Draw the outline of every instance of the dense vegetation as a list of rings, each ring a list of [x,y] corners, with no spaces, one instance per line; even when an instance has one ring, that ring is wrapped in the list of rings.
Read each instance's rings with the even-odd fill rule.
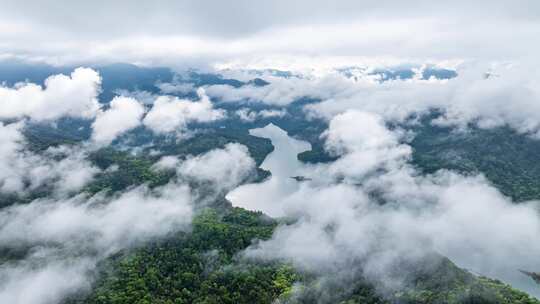
[[[353,280],[330,282],[328,286],[322,286],[317,274],[301,272],[285,261],[263,262],[243,258],[240,252],[255,242],[270,238],[278,225],[285,225],[260,213],[232,207],[221,195],[209,206],[197,208],[191,231],[172,233],[162,238],[127,249],[100,263],[91,289],[80,291],[65,300],[65,304],[148,303],[169,304],[192,303],[343,303],[514,303],[527,304],[540,302],[499,281],[477,276],[459,268],[446,258],[435,255],[415,265],[409,265],[398,270],[398,275],[405,278],[405,284],[398,289],[384,291],[358,274]],[[152,156],[152,150],[181,158],[204,153],[232,142],[246,145],[258,166],[274,148],[269,140],[249,135],[248,130],[272,122],[293,136],[312,143],[312,150],[297,155],[302,162],[333,162],[334,157],[324,151],[321,135],[327,127],[327,121],[306,118],[303,106],[317,101],[305,97],[286,107],[288,114],[282,117],[265,118],[250,122],[229,119],[210,124],[189,126],[200,130],[195,136],[179,142],[174,138],[156,135],[140,127],[109,146],[89,154],[89,160],[103,171],[83,191],[89,194],[122,191],[130,187],[145,184],[153,188],[169,182],[175,173],[150,169],[159,156]],[[540,198],[540,182],[536,177],[540,175],[540,142],[506,128],[483,130],[474,128],[463,134],[452,129],[434,126],[425,121],[411,129],[416,134],[410,144],[413,148],[413,164],[426,174],[445,168],[468,174],[482,173],[505,194],[519,201]],[[98,67],[104,79],[101,100],[109,101],[118,89],[157,91],[156,83],[171,80],[173,76],[168,69],[151,69],[146,72],[129,64]],[[51,146],[81,142],[90,137],[90,121],[61,119],[54,126],[30,123],[25,132],[29,150],[39,153]],[[176,80],[199,86],[207,84],[223,84],[239,87],[246,83],[212,74],[190,73]],[[0,195],[0,208],[15,203],[27,203],[50,194],[50,189],[43,187],[23,197],[15,195]],[[27,76],[11,73],[8,84],[26,79],[40,83],[51,73],[71,71],[44,66]],[[257,110],[281,108],[262,104],[241,102],[216,104],[231,113],[244,107]],[[8,251],[0,249],[0,264],[24,257],[27,251]],[[382,71],[383,80],[405,76],[399,71]],[[269,172],[261,170],[251,181],[259,181],[269,176]],[[248,83],[259,86],[267,85],[263,80],[255,79]],[[22,69],[14,66],[13,71]]]
[[[314,274],[300,273],[291,266],[280,262],[262,262],[243,259],[238,253],[257,240],[270,238],[278,223],[262,214],[232,207],[222,198],[218,197],[214,205],[199,212],[194,219],[192,231],[180,232],[120,253],[101,263],[92,291],[75,294],[66,303],[270,303],[278,300],[284,303],[311,303],[319,301],[333,303],[539,303],[527,295],[495,280],[475,276],[457,267],[445,258],[440,259],[436,267],[407,269],[407,284],[401,289],[383,293],[360,276],[355,281],[335,284],[331,298],[326,298]],[[428,173],[444,167],[465,172],[483,172],[488,178],[513,194],[535,196],[534,180],[526,173],[535,170],[532,140],[503,128],[494,130],[473,130],[468,133],[456,133],[448,129],[429,126],[415,128],[417,135],[411,144],[414,148],[414,164]],[[88,157],[91,162],[105,171],[83,190],[89,193],[104,191],[121,191],[134,185],[147,184],[151,187],[165,184],[173,177],[174,172],[161,172],[150,169],[157,158],[144,151],[134,154],[111,147],[98,150]],[[166,154],[181,157],[200,154],[234,141],[245,144],[259,165],[273,148],[270,141],[251,136],[247,132],[249,126],[230,125],[225,128],[207,128],[198,135],[179,143],[165,139],[154,141],[155,146]],[[51,145],[66,144],[79,141],[78,136],[60,136],[53,130],[43,128],[27,132],[29,144],[38,152]],[[332,160],[324,151],[318,134],[322,126],[312,126],[312,135],[293,129],[288,132],[313,140],[314,149],[298,156],[315,161],[327,161]],[[510,176],[522,178],[514,184],[522,186],[525,180],[534,183],[524,188],[530,192],[520,192],[509,181]],[[520,160],[517,167],[512,169],[503,167],[516,154]],[[22,253],[2,252],[3,260],[16,258]],[[500,143],[494,148],[486,149],[495,142]],[[104,170],[113,166],[116,170]]]
[[[472,126],[467,130],[458,131],[454,128],[432,125],[426,118],[422,123],[410,129],[414,134],[414,138],[409,144],[413,149],[413,155],[412,164],[425,173],[432,173],[441,169],[453,170],[465,174],[482,174],[505,195],[518,202],[536,199],[540,199],[540,160],[540,141],[524,134],[517,133],[508,127],[501,127],[489,129],[482,129]],[[316,141],[311,145],[313,149],[299,154],[298,160],[308,163],[321,163],[332,161],[336,159],[325,151],[321,143]]]
[[[241,258],[238,253],[257,240],[263,240],[270,237],[277,223],[260,213],[237,208],[226,207],[217,209],[205,209],[194,219],[192,232],[178,233],[130,251],[123,252],[101,264],[99,278],[94,284],[92,292],[79,294],[67,299],[65,304],[86,303],[97,304],[116,303],[255,303],[272,303],[278,299],[284,303],[312,303],[325,300],[328,295],[318,284],[313,275],[299,273],[287,264],[251,261]],[[337,283],[329,300],[350,304],[355,303],[474,303],[540,303],[522,292],[517,291],[498,281],[476,276],[458,268],[446,258],[435,256],[417,265],[404,267],[406,284],[404,288],[383,295],[371,284],[360,278],[345,285]]]
[[[463,132],[457,132],[449,128],[438,127],[425,124],[414,129],[416,135],[411,144],[414,150],[413,163],[426,172],[430,173],[442,168],[454,170],[464,173],[472,174],[480,172],[486,176],[501,192],[517,201],[540,199],[540,154],[540,141],[523,134],[519,134],[507,127],[503,127],[491,129],[480,129],[476,128]]]
[[[228,208],[219,213],[213,209],[206,209],[194,219],[192,233],[179,233],[116,257],[103,265],[103,270],[93,292],[78,299],[72,298],[68,303],[220,303],[269,303],[289,291],[296,278],[295,272],[287,265],[274,264],[234,263],[236,253],[251,244],[253,240],[270,238],[276,222],[259,213],[246,211],[240,208]]]

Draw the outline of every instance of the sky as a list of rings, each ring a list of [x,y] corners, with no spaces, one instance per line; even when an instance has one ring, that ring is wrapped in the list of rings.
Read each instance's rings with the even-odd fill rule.
[[[529,58],[539,51],[539,44],[536,39],[540,33],[540,2],[532,0],[504,1],[454,1],[447,3],[428,1],[343,1],[331,2],[318,0],[276,1],[257,3],[250,1],[154,1],[132,5],[130,1],[20,1],[2,0],[0,15],[0,57],[44,61],[58,65],[78,63],[127,61],[146,65],[201,66],[229,63],[270,65],[280,63],[291,64],[303,60],[315,64],[311,57],[334,62],[340,58],[374,61],[435,61],[476,59],[504,61]]]

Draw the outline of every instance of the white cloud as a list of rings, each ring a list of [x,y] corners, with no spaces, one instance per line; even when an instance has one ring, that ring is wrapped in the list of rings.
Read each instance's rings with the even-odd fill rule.
[[[400,188],[401,196],[383,206],[369,199],[363,188],[343,184],[320,187],[301,186],[299,190],[275,204],[284,206],[287,215],[299,218],[296,224],[282,226],[275,231],[273,238],[247,250],[247,256],[268,259],[287,259],[302,268],[328,275],[360,268],[367,277],[390,285],[399,284],[399,277],[389,281],[396,263],[406,260],[416,260],[431,252],[437,252],[448,257],[460,266],[484,275],[501,279],[516,287],[538,295],[534,282],[519,274],[518,269],[537,269],[540,265],[535,257],[540,251],[537,233],[540,223],[536,204],[514,205],[480,178],[466,178],[454,175],[418,180],[408,190],[402,181],[394,179],[394,183],[378,188],[382,193],[395,191]],[[421,200],[421,205],[408,201],[410,196]]]
[[[22,265],[14,265],[7,263],[0,268],[0,277],[4,283],[0,288],[0,301],[7,303],[21,304],[26,303],[41,303],[46,304],[59,303],[65,295],[64,293],[81,288],[89,288],[90,285],[85,274],[93,268],[96,262],[90,259],[72,260],[71,259],[50,261],[43,265],[43,255],[35,252],[34,257],[35,261]]]
[[[212,97],[231,102],[238,101],[262,102],[272,105],[285,106],[302,97],[330,97],[351,86],[343,82],[343,78],[337,78],[333,75],[328,75],[321,78],[300,78],[294,77],[290,78],[272,77],[264,77],[271,83],[264,86],[259,86],[247,85],[237,88],[227,85],[214,85],[206,87],[207,93]]]
[[[23,140],[23,136],[20,131],[22,123],[6,125],[0,122],[0,137],[2,140],[2,145],[0,145],[0,159],[3,159],[0,163],[1,168],[0,183],[2,191],[18,191],[23,188],[22,176],[19,173],[13,159],[17,159],[21,147],[21,143]]]
[[[161,84],[157,84],[157,85],[162,93],[167,94],[186,94],[195,91],[194,85],[191,83],[159,83]]]
[[[258,113],[261,117],[265,118],[274,117],[285,117],[283,116],[287,115],[287,111],[283,109],[281,110],[263,110]]]
[[[484,275],[501,279],[538,296],[537,286],[528,278],[519,274],[518,269],[539,269],[540,265],[536,257],[540,254],[540,238],[537,232],[540,227],[539,202],[515,204],[487,182],[482,176],[466,177],[443,170],[434,175],[422,176],[407,164],[410,147],[400,142],[400,134],[386,128],[382,117],[372,113],[359,112],[352,110],[336,116],[330,123],[326,136],[327,146],[342,155],[341,160],[325,165],[301,167],[291,174],[300,174],[313,179],[299,183],[295,188],[274,198],[271,206],[264,207],[278,214],[298,219],[296,223],[279,226],[271,239],[250,247],[244,254],[251,258],[276,259],[289,260],[299,267],[313,271],[325,277],[358,270],[365,276],[383,284],[389,288],[399,287],[405,276],[394,274],[396,265],[404,261],[417,261],[434,252],[447,256],[460,266]],[[245,201],[258,201],[260,194],[246,192],[249,196],[239,196]],[[338,172],[339,180],[327,179]],[[241,203],[231,197],[233,204]],[[369,174],[362,168],[369,168]]]
[[[251,110],[248,108],[242,108],[234,112],[241,120],[248,122],[252,122],[260,118],[283,117],[287,115],[287,111],[284,109],[278,110],[272,109],[274,110],[263,110],[256,112],[258,111]]]
[[[149,240],[166,235],[171,232],[188,229],[193,213],[193,204],[204,203],[206,193],[199,193],[185,184],[186,179],[207,182],[207,190],[224,191],[236,186],[253,172],[255,164],[251,158],[246,147],[238,144],[228,144],[222,149],[216,149],[180,162],[173,157],[163,158],[156,169],[176,167],[178,173],[181,177],[170,182],[166,185],[153,189],[141,186],[111,197],[99,194],[89,198],[83,194],[74,197],[57,199],[51,198],[38,199],[26,204],[8,206],[0,210],[0,247],[12,250],[30,250],[24,258],[4,263],[0,268],[0,302],[40,304],[56,303],[68,295],[85,288],[89,288],[98,262],[120,251]]]
[[[241,121],[252,122],[256,120],[257,118],[257,112],[249,110],[248,108],[243,108],[236,111],[235,112],[235,113]]]
[[[204,89],[199,89],[198,92],[200,99],[199,101],[192,101],[170,96],[161,96],[156,99],[152,108],[145,117],[143,121],[144,125],[157,133],[177,132],[181,134],[186,131],[187,124],[191,122],[210,122],[224,118],[225,114],[223,110],[215,110],[210,100],[206,95]]]
[[[85,68],[76,68],[70,76],[62,75],[58,75],[50,76],[45,82],[45,87],[30,83],[21,83],[12,88],[4,86],[0,87],[0,118],[7,119],[15,119],[27,117],[37,121],[48,120],[53,120],[65,116],[87,118],[91,118],[97,113],[99,106],[97,99],[100,89],[101,79],[98,73],[91,69]]]
[[[99,261],[114,253],[143,241],[164,235],[172,231],[186,229],[190,223],[192,212],[191,204],[192,200],[189,188],[180,185],[170,184],[153,191],[139,187],[110,200],[98,196],[88,199],[80,197],[57,201],[46,199],[34,201],[28,204],[8,207],[0,211],[0,247],[5,248],[18,249],[31,248],[30,254],[23,259],[6,263],[0,269],[0,301],[12,303],[56,303],[68,294],[90,286],[91,278],[89,277]]]
[[[52,180],[57,191],[61,193],[70,193],[82,189],[85,185],[89,183],[100,170],[87,160],[87,151],[79,147],[73,147],[61,146],[57,148],[50,148],[44,153],[48,160],[43,160],[44,164],[38,167],[39,162],[34,162],[30,175],[38,181],[41,177],[41,182],[47,183],[47,180]],[[58,156],[63,157],[60,161],[54,162]],[[46,178],[43,178],[42,172]]]
[[[129,130],[136,127],[141,124],[141,119],[145,111],[144,106],[136,100],[132,98],[120,96],[113,99],[110,104],[110,108],[105,111],[100,111],[92,125],[93,132],[92,135],[92,140],[100,144],[108,144],[114,140],[115,138]]]
[[[381,117],[371,113],[351,110],[341,114],[337,115],[330,121],[329,128],[323,135],[326,139],[325,144],[325,148],[333,154],[341,157],[330,165],[329,171],[332,175],[342,177],[358,178],[374,170],[387,169],[391,170],[402,165],[410,156],[412,151],[409,146],[400,144],[399,140],[400,138],[398,133],[389,131]]]
[[[488,64],[480,62],[466,62],[457,66],[458,77],[448,80],[424,79],[391,80],[380,83],[376,76],[370,74],[374,66],[361,66],[357,68],[360,72],[356,77],[348,77],[338,71],[340,66],[307,72],[300,77],[283,78],[270,76],[262,76],[271,83],[263,87],[247,86],[236,88],[220,85],[206,87],[208,94],[216,99],[230,102],[241,101],[261,102],[273,105],[288,105],[304,96],[322,101],[304,106],[308,115],[330,119],[336,115],[351,109],[375,113],[382,116],[386,121],[396,121],[403,122],[413,114],[425,114],[434,109],[442,111],[444,115],[434,123],[456,126],[464,128],[471,122],[482,128],[488,128],[507,125],[519,132],[537,136],[540,129],[540,92],[539,88],[540,76],[538,65],[534,62],[517,63],[511,64],[502,62]],[[236,113],[246,120],[252,120],[256,116],[244,111]]]
[[[175,169],[179,163],[180,161],[177,157],[173,156],[163,156],[151,167],[155,170],[166,170]]]
[[[458,1],[450,4],[420,1],[404,4],[392,2],[346,1],[334,6],[322,1],[299,1],[295,2],[277,1],[262,4],[243,1],[226,5],[199,1],[165,1],[158,5],[132,5],[128,3],[101,3],[76,4],[63,1],[49,7],[47,15],[38,9],[26,9],[39,6],[26,3],[24,8],[16,1],[6,0],[0,16],[0,53],[56,63],[129,61],[150,64],[187,65],[206,65],[216,62],[240,60],[246,62],[263,61],[273,57],[292,56],[310,56],[315,61],[326,56],[353,56],[446,59],[480,58],[499,59],[530,57],[539,47],[535,40],[539,29],[537,2],[533,0],[520,1],[520,5],[509,6],[506,1]],[[222,11],[235,12],[224,17]],[[40,49],[34,48],[39,41]]]
[[[22,246],[50,242],[54,243],[70,241],[76,244],[82,242],[87,246],[97,247],[100,251],[113,252],[126,247],[139,240],[144,240],[154,235],[161,235],[171,230],[177,225],[183,225],[189,222],[191,215],[191,198],[188,188],[177,185],[168,185],[155,192],[140,187],[125,193],[109,202],[98,197],[87,200],[81,197],[77,197],[62,201],[44,199],[35,201],[27,205],[9,207],[0,214],[0,245],[5,246]]]
[[[187,178],[202,181],[208,181],[213,182],[214,186],[222,190],[229,190],[245,180],[254,172],[255,167],[255,163],[249,154],[247,147],[235,143],[231,143],[226,145],[223,149],[216,149],[204,154],[200,156],[191,157],[181,163],[177,169],[178,174]]]
[[[33,190],[44,185],[48,185],[61,194],[78,190],[90,181],[99,170],[86,160],[86,152],[79,147],[71,147],[63,146],[56,148],[50,148],[42,153],[38,154],[27,150],[25,139],[21,131],[24,126],[24,122],[19,122],[6,125],[0,123],[0,136],[2,143],[0,150],[0,191],[7,193],[17,193],[23,196],[26,191]]]
[[[487,128],[506,124],[521,133],[536,134],[540,126],[540,118],[538,108],[540,97],[540,92],[537,88],[540,78],[535,64],[529,65],[523,65],[503,66],[494,68],[488,65],[479,64],[465,66],[458,70],[460,76],[447,81],[436,81],[432,80],[424,81],[391,81],[380,84],[368,81],[361,81],[350,85],[348,90],[344,90],[339,94],[324,99],[321,103],[307,106],[312,112],[325,117],[329,117],[350,109],[357,109],[376,113],[384,117],[388,121],[402,121],[410,115],[416,113],[424,114],[431,109],[441,109],[445,115],[436,122],[464,127],[469,123],[475,123],[481,127]],[[485,75],[488,71],[497,75],[486,79]]]

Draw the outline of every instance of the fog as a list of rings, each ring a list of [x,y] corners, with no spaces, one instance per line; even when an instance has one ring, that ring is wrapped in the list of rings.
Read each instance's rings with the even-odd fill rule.
[[[209,199],[199,195],[199,190],[188,187],[188,180],[200,180],[207,188],[207,192],[220,192],[236,186],[254,170],[254,162],[249,155],[246,147],[236,144],[232,144],[220,149],[212,150],[205,154],[180,162],[169,162],[168,168],[178,169],[183,175],[158,188],[151,189],[144,185],[111,195],[100,193],[90,196],[84,192],[76,196],[60,198],[50,197],[35,200],[25,204],[17,204],[0,209],[0,250],[17,254],[15,258],[9,258],[0,266],[0,303],[37,304],[53,304],[76,292],[87,291],[94,279],[98,263],[123,250],[130,249],[178,231],[189,231],[195,205],[207,203],[201,199]]]
[[[375,114],[350,111],[334,118],[326,135],[327,148],[342,154],[337,162],[320,165],[301,165],[296,159],[296,154],[307,148],[274,126],[253,130],[253,134],[271,139],[276,150],[270,154],[261,167],[276,173],[272,178],[259,184],[239,186],[226,197],[235,205],[254,210],[259,210],[274,216],[297,218],[296,223],[279,225],[271,239],[251,246],[242,255],[247,258],[290,261],[299,268],[317,273],[324,279],[343,276],[352,279],[359,274],[383,285],[383,290],[399,287],[406,273],[396,275],[393,271],[400,262],[425,260],[434,252],[448,257],[459,266],[478,274],[498,278],[536,296],[540,295],[536,284],[529,278],[521,274],[518,269],[540,269],[537,257],[540,252],[540,220],[537,201],[517,205],[505,197],[482,176],[467,177],[448,171],[440,171],[433,175],[422,176],[408,165],[409,147],[400,141],[400,134],[386,129],[382,120]],[[288,176],[302,174],[313,180],[298,182]],[[363,170],[352,169],[363,163]],[[378,193],[378,200],[373,199],[373,193]],[[381,205],[380,200],[387,202]]]
[[[0,139],[2,143],[0,147],[0,193],[15,194],[22,196],[43,186],[51,187],[52,195],[65,195],[77,191],[91,181],[100,170],[86,159],[88,151],[79,146],[65,146],[51,147],[41,153],[28,150],[22,130],[25,126],[25,121],[20,121],[15,123],[7,124],[0,123]]]
[[[484,129],[507,125],[520,133],[536,136],[540,133],[540,93],[538,89],[540,80],[540,70],[536,61],[512,62],[498,62],[466,61],[449,67],[456,70],[458,74],[454,79],[420,79],[426,64],[414,69],[415,75],[410,79],[398,79],[381,82],[380,76],[369,74],[376,69],[383,67],[391,71],[399,68],[399,64],[393,66],[372,64],[359,65],[339,63],[320,68],[306,68],[295,73],[299,74],[291,77],[277,77],[268,73],[259,76],[271,83],[261,87],[249,85],[236,88],[226,85],[211,85],[206,88],[207,93],[215,99],[230,102],[247,101],[277,106],[287,106],[304,97],[313,99],[312,103],[303,107],[308,115],[329,120],[334,116],[350,109],[376,113],[387,121],[405,122],[412,116],[425,114],[435,109],[444,114],[433,123],[465,129],[470,123]],[[352,76],[340,70],[348,68],[356,69]],[[235,73],[247,74],[251,71],[240,69]]]

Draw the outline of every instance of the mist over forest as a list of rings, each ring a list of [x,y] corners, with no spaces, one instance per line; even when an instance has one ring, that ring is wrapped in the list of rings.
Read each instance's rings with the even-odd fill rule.
[[[451,3],[380,1],[278,1],[268,2],[160,1],[149,3],[0,0],[0,299],[0,303],[28,304],[183,303],[540,303],[540,66],[537,60],[540,4],[535,1],[455,1]]]

